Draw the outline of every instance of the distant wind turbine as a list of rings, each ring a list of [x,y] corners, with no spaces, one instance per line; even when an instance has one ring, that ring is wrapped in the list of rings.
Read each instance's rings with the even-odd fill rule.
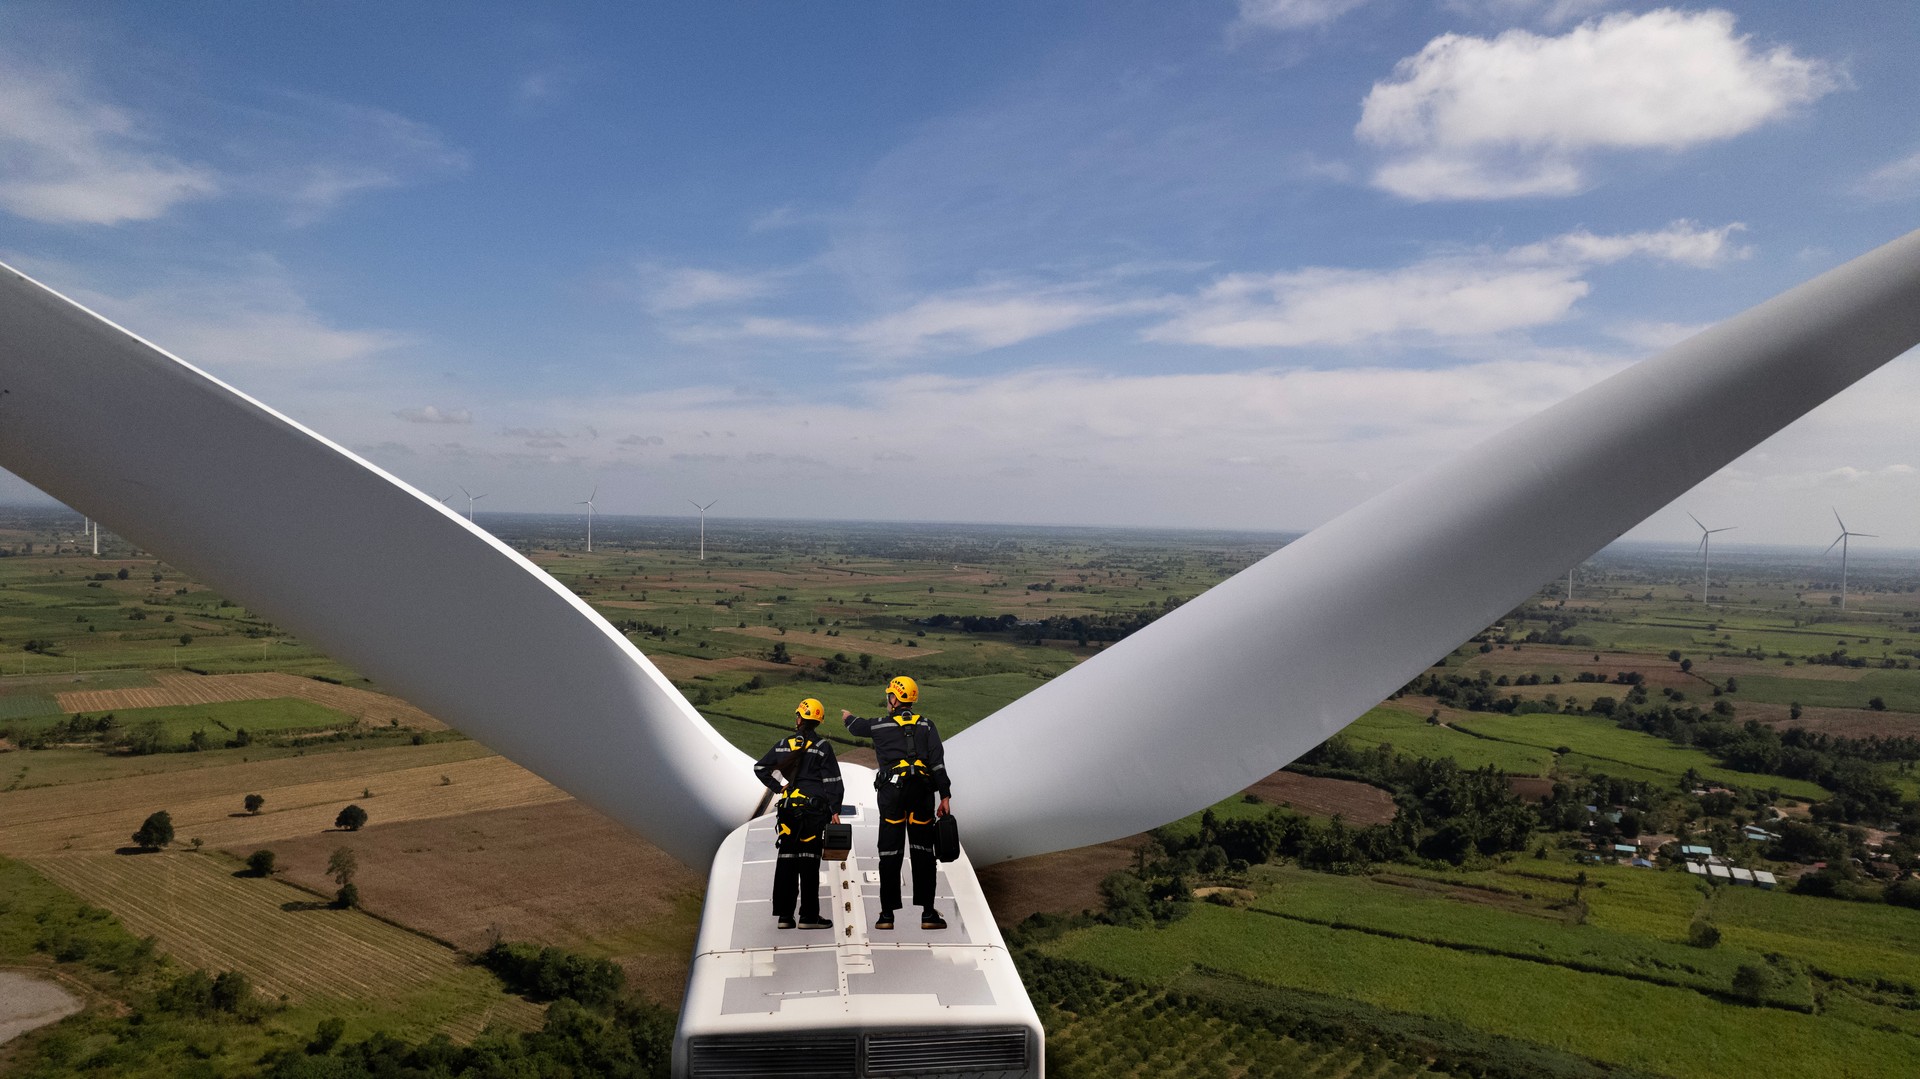
[[[703,506],[689,499],[690,504],[695,506],[700,512],[700,535],[699,560],[704,562],[704,516],[706,511],[716,504],[717,500],[710,501],[707,505]]]
[[[1716,529],[1708,529],[1693,515],[1689,512],[1689,516],[1702,531],[1702,537],[1700,545],[1703,561],[1703,578],[1702,601],[1704,605],[1710,601],[1708,592],[1710,579],[1709,570],[1710,536],[1718,532],[1732,530],[1738,526],[1727,526]]]
[[[597,484],[590,494],[589,499],[577,504],[587,506],[587,536],[586,549],[587,553],[592,553],[592,521],[594,510],[594,500],[597,496]]]
[[[1840,606],[1843,611],[1846,606],[1846,597],[1848,554],[1848,537],[1878,538],[1875,534],[1856,533],[1849,531],[1843,520],[1839,516],[1836,508],[1833,512],[1842,532],[1822,555],[1830,553],[1834,546],[1840,546],[1842,553],[1842,576],[1840,596]]]
[[[474,517],[474,503],[478,500],[488,496],[486,493],[475,495],[470,492],[463,486],[459,486],[460,491],[469,499],[469,521],[472,522]]]

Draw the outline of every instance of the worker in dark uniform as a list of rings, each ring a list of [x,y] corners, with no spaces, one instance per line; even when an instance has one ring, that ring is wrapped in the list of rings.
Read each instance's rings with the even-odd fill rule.
[[[916,681],[903,675],[888,682],[885,699],[887,714],[878,719],[861,718],[843,710],[843,721],[850,735],[872,739],[877,758],[876,778],[879,814],[878,839],[881,911],[874,929],[893,930],[895,912],[901,905],[900,879],[904,843],[911,854],[912,900],[922,910],[922,929],[945,929],[947,924],[935,907],[935,820],[950,813],[950,788],[941,739],[931,720],[914,712],[919,693]]]
[[[796,707],[795,735],[781,739],[755,765],[756,776],[773,794],[777,809],[776,817],[777,855],[771,904],[780,929],[795,929],[795,903],[798,898],[798,929],[828,929],[833,925],[819,913],[819,872],[822,846],[821,833],[828,822],[838,823],[843,792],[842,779],[832,743],[816,733],[825,713],[821,701],[808,697]]]

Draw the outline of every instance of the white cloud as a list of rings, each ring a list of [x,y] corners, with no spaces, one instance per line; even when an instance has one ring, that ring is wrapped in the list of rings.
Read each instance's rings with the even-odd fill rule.
[[[473,420],[472,412],[464,409],[442,409],[432,405],[420,407],[404,409],[393,412],[396,417],[411,423],[424,424],[471,424]]]
[[[1490,39],[1447,33],[1398,64],[1393,79],[1376,83],[1365,99],[1356,136],[1390,154],[1373,179],[1376,186],[1414,200],[1475,199],[1572,194],[1588,185],[1584,162],[1592,151],[1607,149],[1677,150],[1742,134],[1832,91],[1838,82],[1827,64],[1798,56],[1785,45],[1760,52],[1735,31],[1730,12],[1659,10],[1639,15],[1615,14],[1591,21],[1555,38],[1515,29]]]
[[[1909,199],[1920,196],[1920,150],[1881,166],[1860,181],[1855,188],[1856,193],[1871,199],[1889,201]]]
[[[1437,257],[1400,269],[1383,271],[1313,268],[1268,275],[1236,274],[1219,279],[1186,304],[1176,317],[1147,331],[1148,339],[1240,348],[1348,346],[1368,340],[1409,335],[1437,338],[1478,337],[1558,322],[1590,291],[1583,275],[1588,268],[1640,256],[1696,266],[1709,266],[1729,256],[1728,236],[1742,226],[1705,229],[1683,220],[1658,231],[1604,236],[1581,230],[1503,252],[1490,251]]]
[[[71,287],[61,290],[171,353],[218,374],[242,369],[295,372],[337,369],[364,363],[407,342],[401,335],[383,330],[339,328],[310,307],[275,261],[259,257],[220,276],[191,275],[122,295]]]
[[[73,76],[21,63],[16,56],[0,55],[0,206],[19,216],[47,223],[108,225],[159,218],[180,202],[216,194],[222,185],[211,169],[177,160],[155,148],[155,136],[137,114],[108,103]]]
[[[1709,327],[1711,323],[1679,323],[1655,321],[1633,321],[1613,327],[1607,332],[1617,339],[1640,348],[1652,351],[1663,350],[1703,331]]]
[[[1238,0],[1239,15],[1235,25],[1235,31],[1254,29],[1274,31],[1297,31],[1330,24],[1348,12],[1366,4],[1370,0]]]
[[[1528,22],[1547,27],[1558,27],[1585,17],[1609,6],[1613,0],[1444,0],[1442,5],[1446,10],[1470,17],[1505,24]]]
[[[962,292],[926,298],[901,311],[877,318],[848,332],[848,340],[880,357],[894,358],[932,351],[975,351],[1003,347],[1087,323],[1112,312],[1112,308],[1081,297],[1040,294],[1017,294],[997,290],[982,292]]]
[[[763,273],[739,274],[694,267],[670,268],[642,264],[639,268],[644,301],[650,310],[657,312],[671,312],[716,305],[734,304],[763,297],[775,291],[777,275]]]
[[[236,158],[234,185],[260,197],[290,203],[293,222],[308,224],[352,196],[457,174],[469,165],[465,152],[449,146],[434,128],[386,110],[303,96],[289,97],[286,106],[271,113],[234,150]]]

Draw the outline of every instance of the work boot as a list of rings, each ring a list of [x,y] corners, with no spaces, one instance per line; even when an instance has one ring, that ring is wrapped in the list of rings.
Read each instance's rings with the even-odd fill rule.
[[[797,926],[791,915],[778,916],[777,927],[783,930],[793,929]]]
[[[948,924],[935,908],[928,908],[923,911],[921,926],[922,930],[937,930],[946,929]]]
[[[874,924],[874,929],[890,931],[894,929],[894,915],[892,911],[882,912]]]
[[[831,921],[814,915],[814,917],[804,918],[799,921],[798,928],[806,930],[831,929],[833,925]]]

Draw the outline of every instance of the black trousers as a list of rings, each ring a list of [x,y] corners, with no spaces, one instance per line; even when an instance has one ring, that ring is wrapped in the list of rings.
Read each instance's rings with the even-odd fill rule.
[[[817,920],[819,916],[819,876],[821,857],[821,831],[832,816],[830,812],[780,813],[777,818],[777,853],[772,900],[775,917],[787,918],[793,915],[797,897],[800,920]]]
[[[775,916],[782,918],[793,918],[797,897],[800,920],[819,920],[819,883],[820,855],[816,842],[814,851],[783,851],[778,854],[775,871],[772,900]]]
[[[917,796],[910,795],[889,797],[889,790],[881,787],[878,844],[880,884],[880,908],[890,913],[901,908],[901,872],[903,857],[910,854],[913,904],[925,911],[935,907],[936,860],[934,845],[935,798],[932,792]]]

